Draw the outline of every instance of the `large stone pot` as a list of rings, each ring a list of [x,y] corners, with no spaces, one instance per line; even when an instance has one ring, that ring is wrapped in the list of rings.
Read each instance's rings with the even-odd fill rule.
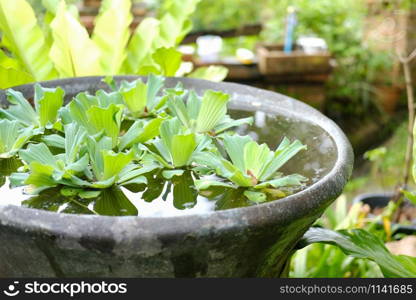
[[[310,148],[294,160],[295,171],[316,170],[321,173],[307,189],[281,200],[255,206],[218,211],[204,214],[161,218],[133,217],[115,217],[61,214],[15,206],[0,205],[0,277],[79,277],[83,276],[118,277],[267,277],[284,275],[286,263],[296,243],[331,202],[340,194],[352,171],[353,157],[351,146],[341,130],[330,120],[314,109],[301,102],[276,93],[231,83],[215,83],[197,79],[167,78],[167,86],[173,86],[181,82],[187,87],[201,93],[207,89],[221,90],[233,96],[231,107],[249,111],[261,111],[286,118],[291,126],[285,126],[285,135],[298,138]],[[107,87],[98,76],[50,81],[41,84],[48,87],[60,86],[65,89],[68,100],[74,95],[82,91],[94,92],[98,89]],[[33,85],[25,85],[14,88],[29,98],[33,96]],[[0,91],[0,102],[6,104],[5,91]],[[116,77],[118,81],[136,77]],[[281,136],[275,136],[276,141],[280,141]]]

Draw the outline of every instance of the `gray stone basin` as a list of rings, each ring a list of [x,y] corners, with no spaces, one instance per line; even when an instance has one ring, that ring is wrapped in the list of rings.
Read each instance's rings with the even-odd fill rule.
[[[283,135],[301,140],[309,148],[286,168],[312,178],[307,188],[284,199],[258,205],[199,214],[167,217],[115,217],[61,214],[11,205],[2,205],[0,197],[0,277],[276,277],[285,275],[288,260],[297,242],[331,202],[340,194],[351,173],[353,161],[353,152],[346,137],[336,124],[316,110],[301,102],[277,93],[232,83],[215,83],[197,79],[179,78],[167,78],[166,85],[173,86],[180,82],[187,88],[200,93],[207,89],[221,90],[232,95],[231,108],[243,114],[257,111],[284,121],[280,127],[263,126],[264,133],[273,148]],[[60,86],[66,91],[67,99],[82,91],[94,93],[97,89],[106,88],[100,77],[85,77],[42,82],[43,86],[51,87]],[[33,94],[33,85],[25,85],[14,88],[30,99]],[[0,103],[6,105],[5,92],[0,90]],[[132,80],[137,77],[116,77],[117,82],[124,79]],[[250,133],[246,127],[241,133]]]

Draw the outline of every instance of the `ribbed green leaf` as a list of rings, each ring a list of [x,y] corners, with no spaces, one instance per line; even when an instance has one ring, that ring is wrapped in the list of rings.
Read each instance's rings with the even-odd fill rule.
[[[88,119],[86,112],[93,106],[99,106],[98,98],[87,94],[88,93],[80,93],[66,106],[60,110],[60,115],[64,124],[68,124],[75,121],[81,126],[87,129],[90,134],[95,134],[95,128],[91,124]]]
[[[170,152],[172,148],[172,140],[175,135],[179,133],[181,129],[181,125],[178,119],[174,118],[169,120],[165,120],[161,125],[160,130],[160,135],[161,139],[166,146],[166,147]]]
[[[215,133],[218,134],[223,132],[226,130],[243,125],[252,125],[254,120],[253,117],[244,118],[235,120],[232,119],[227,116],[225,116],[221,122],[222,123],[217,124],[214,129]]]
[[[201,106],[197,120],[197,124],[196,128],[198,132],[206,132],[210,131],[223,119],[226,114],[227,107],[227,103],[229,100],[229,95],[219,92],[208,90],[210,91],[206,91],[203,97]]]
[[[164,8],[163,15],[160,22],[160,38],[159,42],[162,46],[167,47],[173,47],[179,44],[185,36],[191,29],[190,17],[195,10],[197,5],[200,0],[174,0],[172,1],[167,1]]]
[[[127,153],[115,153],[112,151],[108,151],[104,150],[102,151],[103,159],[103,171],[102,176],[99,180],[106,180],[110,178],[115,177],[133,160],[134,156],[133,150]]]
[[[40,144],[30,144],[27,148],[26,150],[20,150],[19,153],[20,157],[29,165],[33,163],[34,162],[39,163],[43,165],[54,167],[56,167],[56,160],[54,156],[46,145],[42,143],[38,143]]]
[[[201,105],[201,100],[195,92],[196,91],[190,91],[187,100],[187,112],[190,119],[197,120]]]
[[[173,165],[176,167],[180,167],[188,164],[189,161],[196,147],[196,142],[194,134],[188,134],[186,135],[177,135],[173,136],[171,144],[171,152]]]
[[[126,148],[130,147],[134,144],[143,143],[159,135],[160,126],[163,120],[162,118],[156,118],[146,122],[143,120],[137,120],[129,129],[120,139],[119,148],[122,150]]]
[[[3,35],[3,39],[6,39],[9,49],[19,60],[24,67],[26,72],[30,74],[35,79],[39,81],[53,78],[57,76],[52,63],[48,56],[49,50],[45,43],[45,38],[39,26],[38,26],[36,17],[30,5],[24,0],[0,0],[0,29]]]
[[[190,128],[191,124],[190,121],[191,121],[189,117],[187,108],[182,98],[183,97],[177,96],[176,95],[171,97],[170,98],[167,103],[170,111],[172,115],[177,117],[182,123],[185,127]]]
[[[120,90],[124,100],[124,102],[129,110],[133,115],[139,115],[143,113],[147,103],[147,84],[143,83],[141,79],[135,80],[137,81],[129,82],[123,81],[121,85],[121,89]]]
[[[245,168],[244,157],[244,149],[245,145],[252,141],[252,138],[248,136],[230,135],[225,135],[223,139],[224,147],[231,160],[235,166],[239,169],[243,171],[247,168]]]
[[[169,180],[173,178],[175,176],[179,176],[183,175],[185,171],[180,169],[178,170],[165,170],[162,172],[162,176],[166,179]]]
[[[82,147],[85,140],[86,134],[86,130],[75,123],[70,123],[72,124],[65,125],[65,149],[66,163],[71,163],[75,162],[78,155]]]
[[[103,172],[104,166],[102,151],[105,150],[109,150],[109,152],[112,148],[112,141],[110,137],[105,136],[100,139],[100,140],[96,141],[95,139],[91,137],[87,137],[87,149],[90,157],[91,165],[94,174],[97,179],[102,178],[103,176],[104,170]]]
[[[48,146],[63,149],[65,149],[65,138],[61,136],[56,134],[51,134],[53,135],[47,135],[42,137],[42,142],[43,142]]]
[[[124,103],[122,97],[122,95],[117,91],[118,92],[113,92],[107,93],[106,91],[102,90],[98,90],[96,93],[96,97],[98,102],[98,106],[102,107],[103,108],[107,108],[109,105],[114,104],[118,105]]]
[[[94,128],[95,133],[99,133],[103,131],[106,135],[112,139],[112,144],[114,148],[117,143],[118,137],[120,130],[122,114],[122,107],[118,105],[111,104],[108,108],[103,108],[96,106],[91,106],[86,113],[88,120],[91,125],[89,128]]]
[[[70,77],[96,75],[102,75],[102,70],[100,63],[100,50],[90,38],[87,31],[72,14],[68,11],[64,1],[62,1],[57,11],[56,16],[50,25],[54,41],[50,53],[50,57],[62,77]]]
[[[50,165],[39,163],[41,162],[34,161],[29,164],[30,170],[30,174],[25,181],[24,184],[29,185],[33,185],[34,187],[43,189],[51,187],[57,186],[57,184],[53,178],[52,176],[54,171],[54,167]],[[36,193],[36,191],[32,192]]]
[[[41,127],[47,127],[47,125],[52,126],[56,122],[58,114],[58,110],[62,107],[64,100],[64,91],[61,87],[50,89],[52,88],[44,88],[37,84],[35,86],[35,95],[34,99],[35,105],[36,110],[39,116],[39,122]]]
[[[273,176],[274,173],[300,151],[308,148],[296,139],[295,141],[288,145],[283,147],[279,147],[276,151],[274,157],[270,162],[268,166],[264,169],[259,178],[262,180],[266,180]],[[287,144],[287,141],[284,141],[285,145]]]
[[[258,179],[263,170],[266,168],[267,164],[272,158],[274,154],[270,150],[266,144],[259,145],[255,141],[251,141],[244,146],[244,158],[245,172],[254,175]]]
[[[22,93],[9,89],[6,93],[8,101],[11,103],[7,110],[1,109],[0,110],[5,117],[11,120],[16,120],[27,126],[38,125],[38,117],[35,111],[28,101],[23,97]]]
[[[100,63],[105,74],[115,75],[119,72],[123,63],[126,58],[126,48],[130,35],[129,27],[133,19],[133,17],[130,11],[131,7],[131,0],[105,0],[99,15],[96,20],[95,26],[92,38],[101,51]]]
[[[21,149],[28,140],[32,137],[33,133],[31,128],[28,128],[22,131],[20,124],[16,121],[0,120],[0,158],[8,158],[16,154],[17,151]]]
[[[164,77],[160,76],[155,76],[154,74],[150,74],[146,83],[147,85],[147,94],[146,92],[147,106],[150,112],[151,111],[155,109],[160,109],[161,105],[162,98],[158,98],[158,96],[157,96],[159,92],[163,86],[165,81]]]

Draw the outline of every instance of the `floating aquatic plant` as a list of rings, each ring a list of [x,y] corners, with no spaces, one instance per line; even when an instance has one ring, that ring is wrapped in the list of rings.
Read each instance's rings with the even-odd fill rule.
[[[284,175],[279,169],[300,151],[306,148],[300,141],[290,142],[286,137],[274,152],[265,144],[260,145],[249,137],[236,135],[229,129],[244,124],[251,124],[252,118],[236,120],[227,115],[227,105],[231,97],[221,92],[208,90],[200,96],[180,85],[172,88],[164,88],[164,77],[151,75],[146,82],[139,80],[117,84],[110,78],[105,78],[111,91],[99,90],[93,95],[86,92],[80,93],[64,106],[64,91],[60,88],[44,88],[36,84],[33,107],[18,91],[8,90],[9,107],[1,110],[0,129],[0,160],[12,159],[16,161],[14,173],[9,176],[12,187],[23,186],[26,192],[35,195],[23,205],[57,211],[65,203],[65,208],[58,211],[112,215],[136,215],[140,213],[124,193],[122,188],[141,194],[142,199],[149,202],[172,193],[174,206],[180,210],[196,205],[198,194],[209,195],[218,200],[219,207],[231,207],[229,202],[238,197],[252,203],[258,203],[285,197],[292,186],[300,187],[307,179],[298,174]],[[221,192],[212,190],[219,187],[225,189]],[[57,193],[57,197],[50,197],[51,192]]]
[[[291,143],[286,137],[274,152],[265,144],[260,145],[248,136],[230,135],[222,135],[223,146],[230,160],[221,156],[214,152],[203,152],[198,154],[195,158],[196,161],[213,169],[217,175],[230,180],[226,182],[209,179],[207,180],[201,179],[195,181],[196,187],[201,190],[207,189],[212,186],[224,186],[232,188],[246,187],[245,196],[254,202],[263,202],[267,201],[267,194],[281,197],[286,195],[279,188],[291,186],[298,186],[308,179],[300,175],[294,174],[284,176],[278,170],[288,161],[300,151],[307,148],[297,140]]]

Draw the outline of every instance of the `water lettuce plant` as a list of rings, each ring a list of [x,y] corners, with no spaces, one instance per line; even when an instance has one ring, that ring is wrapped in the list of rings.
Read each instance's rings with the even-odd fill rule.
[[[179,72],[182,64],[181,54],[175,49],[192,27],[189,17],[195,10],[200,0],[173,0],[165,1],[164,10],[157,18],[146,17],[133,32],[130,28],[133,18],[131,11],[132,0],[104,0],[95,22],[94,29],[91,36],[79,20],[79,13],[75,5],[67,5],[64,0],[38,0],[46,11],[45,16],[36,16],[34,10],[27,0],[0,0],[0,89],[31,82],[61,78],[96,75],[120,75],[124,74],[145,75],[152,73],[168,76],[173,76]],[[222,67],[199,68],[189,76],[221,81],[225,78],[227,71]]]
[[[9,89],[7,93],[10,105],[0,111],[0,163],[12,159],[17,162],[9,179],[12,187],[24,187],[25,192],[35,196],[23,203],[28,206],[58,210],[62,204],[71,207],[70,212],[92,213],[107,215],[136,215],[140,213],[126,195],[125,191],[136,193],[147,202],[172,194],[175,207],[181,209],[193,207],[201,195],[220,202],[219,208],[228,206],[229,199],[237,197],[244,200],[247,205],[278,199],[288,195],[293,187],[300,188],[307,179],[297,174],[286,175],[280,172],[282,166],[306,147],[299,141],[290,141],[285,137],[274,152],[265,144],[259,144],[250,137],[237,135],[231,129],[242,124],[251,124],[252,118],[233,120],[227,113],[227,106],[230,96],[219,91],[206,90],[201,96],[179,85],[172,88],[164,88],[164,77],[152,75],[146,81],[140,80],[116,82],[110,78],[105,78],[110,88],[91,94],[84,92],[77,94],[64,106],[64,91],[60,88],[45,88],[36,84],[34,96],[34,107],[19,92]],[[48,203],[41,204],[46,197]],[[57,195],[51,198],[51,191]]]

